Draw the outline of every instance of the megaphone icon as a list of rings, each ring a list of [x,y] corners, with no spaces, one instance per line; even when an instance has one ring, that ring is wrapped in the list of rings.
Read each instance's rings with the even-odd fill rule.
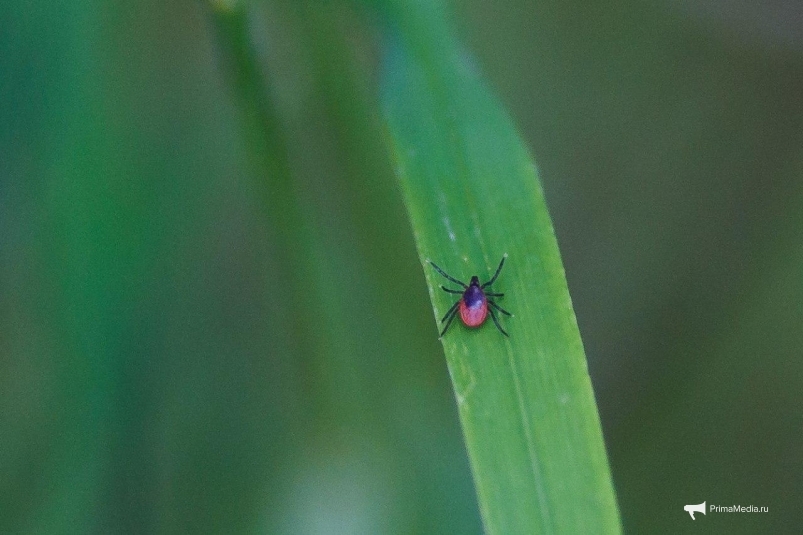
[[[705,515],[706,513],[706,502],[704,501],[703,503],[695,505],[685,505],[684,510],[688,512],[693,520],[695,520],[694,513],[699,512]]]

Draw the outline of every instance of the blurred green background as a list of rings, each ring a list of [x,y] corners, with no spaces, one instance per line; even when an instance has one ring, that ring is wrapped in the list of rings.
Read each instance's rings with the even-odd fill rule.
[[[479,533],[481,526],[457,415],[422,276],[384,140],[377,93],[383,27],[370,2],[254,2],[247,29],[264,79],[265,124],[255,127],[208,5],[194,1],[121,3],[31,1],[0,6],[0,531],[4,533]],[[606,2],[452,0],[450,4],[458,33],[520,127],[540,166],[594,383],[625,529],[629,533],[796,533],[803,524],[803,108],[803,36],[793,1],[761,7],[707,0]],[[769,506],[769,514],[707,514],[692,523],[682,505],[702,503]]]

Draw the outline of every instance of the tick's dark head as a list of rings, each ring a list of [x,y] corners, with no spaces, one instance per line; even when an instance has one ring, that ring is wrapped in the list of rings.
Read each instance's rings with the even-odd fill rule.
[[[480,285],[478,276],[472,276],[469,286],[478,286]]]

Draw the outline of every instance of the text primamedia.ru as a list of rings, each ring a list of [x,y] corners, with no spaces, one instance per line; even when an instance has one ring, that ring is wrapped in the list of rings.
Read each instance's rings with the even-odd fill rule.
[[[744,506],[740,505],[722,506],[711,504],[709,506],[709,512],[745,513],[757,513],[761,512],[766,513],[768,512],[768,506],[756,506],[752,505]]]

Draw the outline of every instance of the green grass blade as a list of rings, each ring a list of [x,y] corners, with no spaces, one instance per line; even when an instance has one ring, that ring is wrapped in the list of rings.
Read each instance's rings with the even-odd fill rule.
[[[402,189],[428,285],[436,319],[440,320],[457,298],[440,290],[440,284],[451,285],[426,263],[429,259],[457,278],[468,280],[473,274],[487,282],[504,253],[508,260],[493,290],[506,293],[499,303],[515,316],[500,318],[511,337],[503,337],[490,321],[480,329],[470,330],[455,321],[442,341],[455,393],[485,528],[488,533],[619,533],[620,523],[597,411],[580,338],[551,221],[532,160],[510,120],[461,53],[438,16],[416,18],[412,8],[395,18],[398,39],[391,41],[385,57],[383,104]]]

